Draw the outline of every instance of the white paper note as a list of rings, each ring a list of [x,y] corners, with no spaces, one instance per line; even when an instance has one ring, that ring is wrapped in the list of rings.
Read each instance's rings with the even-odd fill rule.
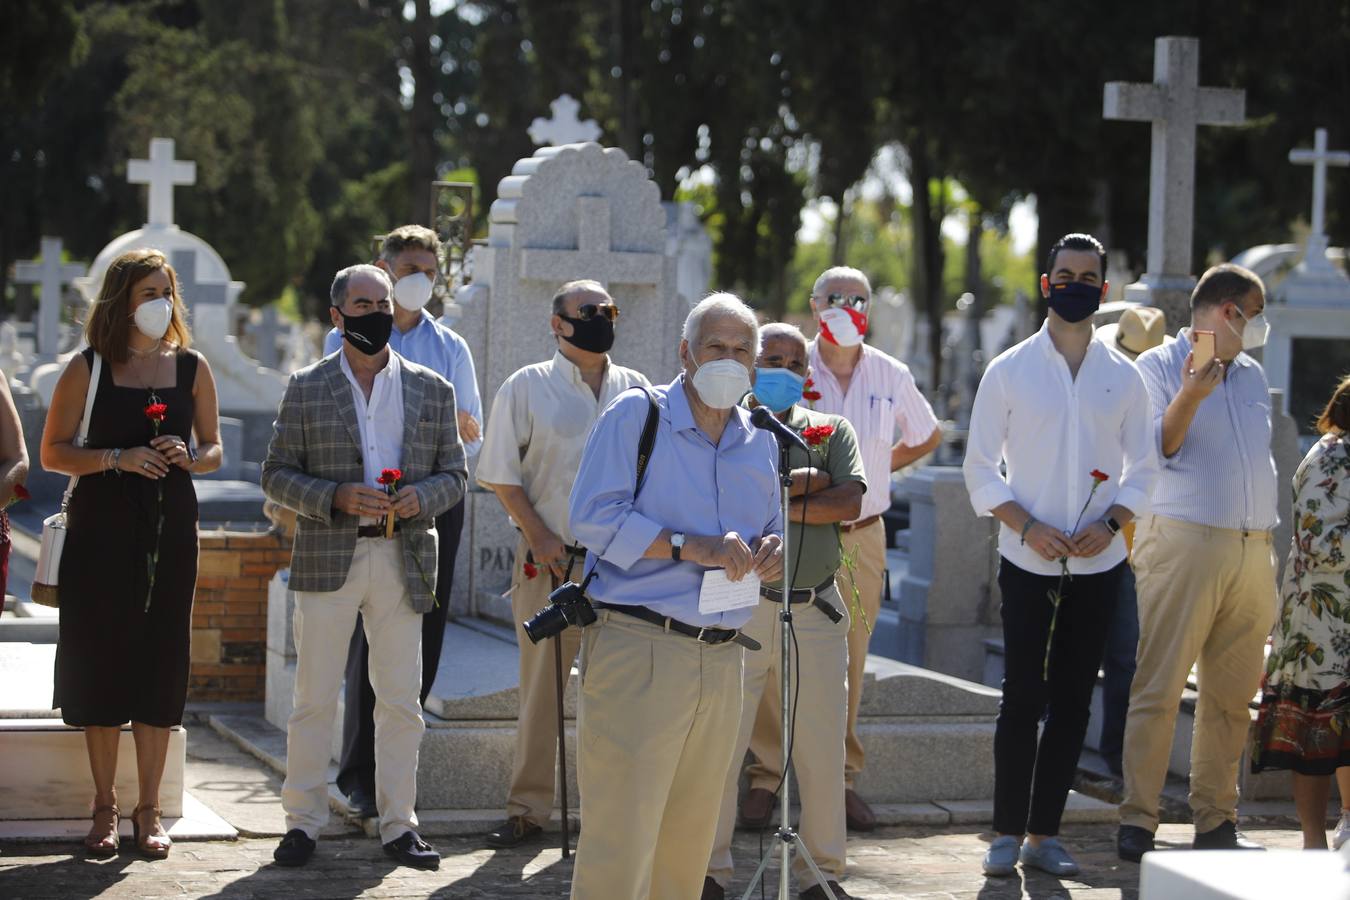
[[[760,578],[753,573],[747,574],[742,580],[733,582],[729,580],[724,569],[710,569],[705,572],[701,586],[699,598],[699,614],[713,614],[756,605],[760,598]]]

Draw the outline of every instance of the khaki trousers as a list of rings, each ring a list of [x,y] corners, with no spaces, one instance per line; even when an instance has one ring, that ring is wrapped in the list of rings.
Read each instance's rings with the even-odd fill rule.
[[[559,636],[534,645],[527,637],[521,624],[547,605],[554,583],[548,568],[540,565],[534,579],[525,578],[522,565],[529,545],[522,537],[516,547],[516,571],[512,591],[512,608],[519,651],[519,707],[512,777],[506,807],[507,816],[521,816],[533,824],[542,826],[551,819],[555,797],[557,735],[556,678],[554,642],[561,640],[564,680],[568,677],[581,644],[582,630],[574,626],[564,629]],[[578,560],[573,574],[582,565]]]
[[[793,738],[793,757],[801,807],[799,832],[810,855],[827,878],[841,880],[845,872],[846,824],[843,797],[843,735],[845,730],[848,616],[836,623],[807,603],[792,605],[797,652],[794,656],[791,689],[796,699],[796,726]],[[780,605],[763,598],[744,631],[763,645],[763,650],[746,654],[744,703],[733,761],[727,774],[714,846],[707,873],[726,889],[734,873],[731,846],[737,814],[737,791],[741,762],[759,720],[772,719],[764,725],[776,730],[781,744],[781,638]],[[793,872],[802,891],[817,884],[800,853],[793,857]],[[832,585],[820,597],[842,612],[844,608],[836,588]]]
[[[1155,832],[1158,825],[1158,801],[1166,776],[1179,702],[1192,664],[1198,659],[1198,699],[1191,757],[1190,802],[1196,832],[1210,831],[1226,821],[1236,822],[1238,768],[1251,723],[1248,706],[1258,686],[1264,664],[1262,648],[1276,618],[1276,563],[1270,535],[1206,527],[1158,516],[1147,516],[1137,529],[1133,560],[1137,572],[1140,638],[1125,733],[1123,763],[1125,790],[1120,822]]]
[[[376,805],[380,813],[380,839],[386,843],[415,828],[416,776],[420,741],[425,727],[420,705],[422,615],[412,609],[405,583],[401,539],[358,538],[346,583],[335,592],[296,592],[294,631],[297,659],[292,711],[287,728],[287,762],[282,794],[287,830],[299,828],[315,841],[329,820],[328,774],[338,694],[343,682],[348,647],[359,611],[369,645],[369,676],[376,700],[374,709]]]
[[[611,610],[600,610],[598,621],[584,630],[581,663],[578,764],[582,826],[571,888],[572,900],[694,900],[700,896],[716,830],[726,771],[731,767],[742,706],[743,648],[732,642],[711,646]]]
[[[886,565],[885,525],[879,520],[863,528],[841,534],[844,553],[855,560],[854,574],[850,574],[846,566],[841,566],[836,577],[836,584],[852,621],[848,635],[847,700],[847,728],[845,740],[844,774],[845,788],[851,790],[864,765],[864,751],[857,733],[858,711],[863,689],[863,675],[870,637],[869,626],[874,628],[879,614]],[[752,787],[773,790],[781,777],[783,767],[781,741],[776,710],[761,710],[750,741],[750,750],[758,762],[748,769]],[[858,601],[866,618],[866,624],[854,617],[853,588],[856,584]],[[767,692],[761,706],[779,701]]]

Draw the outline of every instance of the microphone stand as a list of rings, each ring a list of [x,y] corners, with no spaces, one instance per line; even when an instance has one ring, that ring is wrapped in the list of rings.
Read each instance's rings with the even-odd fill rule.
[[[555,668],[555,675],[559,786],[561,806],[561,857],[567,860],[570,856],[570,829],[567,775],[564,706],[564,692],[563,669],[561,645],[562,633],[560,632],[552,638]],[[569,581],[575,558],[569,552],[569,560],[563,581]]]
[[[811,856],[800,836],[791,826],[790,812],[791,756],[791,678],[790,631],[793,619],[790,605],[792,569],[790,551],[790,489],[792,482],[788,444],[779,437],[779,476],[781,487],[781,519],[783,523],[783,568],[780,619],[780,645],[781,737],[784,762],[779,807],[779,826],[775,834],[779,842],[780,868],[778,900],[792,900],[790,861],[794,849],[806,863],[817,882],[830,900],[837,900],[826,879]],[[755,884],[764,873],[775,851],[772,845],[764,854],[741,899],[750,900]]]

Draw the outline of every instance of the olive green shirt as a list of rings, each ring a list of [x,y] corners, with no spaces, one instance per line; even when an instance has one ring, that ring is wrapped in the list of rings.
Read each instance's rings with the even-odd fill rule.
[[[829,473],[832,487],[851,481],[860,482],[866,491],[865,473],[855,430],[843,416],[819,412],[797,405],[791,409],[785,424],[799,433],[809,426],[833,425],[834,433],[819,446],[808,453],[795,446],[790,449],[789,460],[792,469],[814,467]],[[794,589],[812,588],[831,578],[841,564],[841,548],[838,523],[802,526],[798,521],[790,526],[789,538]],[[810,501],[809,496],[805,503],[809,511]],[[769,587],[781,586],[770,582]]]

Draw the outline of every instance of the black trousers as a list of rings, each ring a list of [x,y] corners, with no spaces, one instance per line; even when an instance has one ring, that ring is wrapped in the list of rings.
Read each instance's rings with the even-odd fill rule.
[[[1019,568],[1003,558],[997,575],[1001,590],[1005,661],[1002,698],[996,724],[994,830],[1004,834],[1057,835],[1088,725],[1091,698],[1127,561],[1103,573],[1066,577],[1051,651],[1048,679],[1043,671],[1053,609],[1049,594],[1059,584],[1058,576],[1041,576]]]
[[[373,797],[375,788],[374,720],[375,694],[370,683],[368,669],[369,651],[362,620],[359,614],[350,643],[346,675],[347,690],[344,711],[342,750],[337,781],[340,790],[349,796],[360,785]],[[422,670],[421,699],[424,703],[436,678],[443,644],[456,558],[464,522],[464,504],[462,500],[436,519],[438,546],[436,594],[437,605],[422,618]]]

